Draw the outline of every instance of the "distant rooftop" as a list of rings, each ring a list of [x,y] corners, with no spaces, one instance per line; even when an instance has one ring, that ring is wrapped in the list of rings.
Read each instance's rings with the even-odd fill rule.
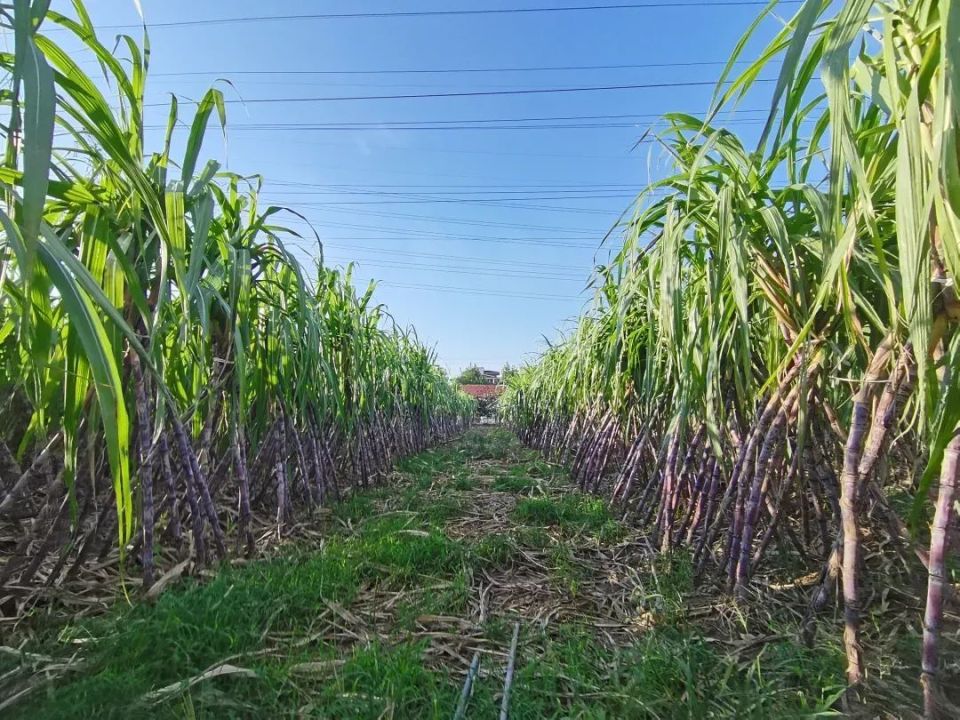
[[[499,397],[505,390],[505,386],[501,385],[479,384],[471,384],[469,385],[461,385],[460,389],[476,399],[480,399],[494,397]]]

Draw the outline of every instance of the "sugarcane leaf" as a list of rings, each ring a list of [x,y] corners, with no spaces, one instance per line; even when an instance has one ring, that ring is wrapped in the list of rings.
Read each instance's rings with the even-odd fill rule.
[[[792,30],[790,41],[781,67],[770,103],[771,109],[757,145],[759,149],[764,148],[775,123],[777,112],[777,107],[784,94],[793,86],[797,73],[797,69],[807,41],[818,17],[829,3],[824,0],[805,0],[804,4],[791,22]]]
[[[97,398],[114,488],[118,519],[118,533],[121,550],[133,534],[134,510],[129,465],[129,439],[130,429],[120,374],[108,336],[91,300],[75,278],[68,274],[47,242],[38,243],[39,260],[59,293],[70,323],[71,330],[75,330],[77,341],[83,349],[84,359],[89,366]]]
[[[898,147],[896,185],[897,237],[904,308],[911,342],[917,350],[918,387],[921,403],[921,416],[928,400],[927,391],[930,382],[928,354],[925,349],[929,348],[932,319],[932,300],[930,288],[930,240],[928,225],[933,199],[930,186],[930,178],[924,168],[919,99],[914,91],[907,100],[905,117],[901,128]]]
[[[917,533],[922,524],[932,482],[939,474],[944,452],[960,419],[960,343],[960,335],[956,335],[944,357],[945,373],[942,392],[934,416],[929,437],[927,463],[918,483],[911,507],[908,521],[913,533]]]
[[[181,167],[181,183],[185,189],[189,189],[191,184],[211,113],[216,107],[218,111],[222,127],[225,127],[225,112],[222,92],[212,89],[207,91],[198,106],[187,141],[184,157]]]
[[[24,111],[23,128],[24,136],[23,163],[22,234],[27,250],[23,271],[29,276],[33,251],[32,246],[36,242],[44,212],[49,179],[56,108],[56,93],[52,71],[33,39],[28,3],[21,0],[16,4],[15,17],[15,36],[18,47],[17,55],[23,59],[22,78],[24,93]]]

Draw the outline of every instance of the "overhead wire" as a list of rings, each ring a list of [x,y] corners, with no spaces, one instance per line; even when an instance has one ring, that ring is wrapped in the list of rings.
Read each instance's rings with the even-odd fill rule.
[[[392,213],[370,210],[360,210],[352,208],[340,208],[329,206],[321,206],[317,207],[309,203],[298,203],[298,207],[304,207],[329,212],[359,214],[379,217],[421,220],[453,224],[533,230],[539,230],[547,232],[568,233],[594,233],[598,231],[584,228],[567,228],[556,226],[545,226],[515,223],[505,223],[487,220],[472,220],[461,218],[456,218],[429,216],[406,213]]]
[[[714,87],[718,84],[714,81],[684,81],[682,82],[665,82],[544,88],[522,88],[510,90],[497,90],[373,95],[325,96],[286,96],[259,98],[228,98],[223,101],[229,104],[237,103],[245,105],[262,104],[332,102],[349,101],[374,101],[451,98],[505,96],[521,96],[543,94],[560,94],[647,89],[687,87]],[[753,80],[754,84],[776,82],[775,78],[761,78]],[[144,107],[167,107],[167,103],[145,103]]]
[[[586,272],[593,267],[572,265],[554,264],[510,259],[506,259],[425,252],[410,250],[392,250],[373,246],[352,244],[352,245],[330,242],[322,238],[321,242],[325,252],[329,248],[374,254],[374,259],[383,255],[406,257],[452,260],[460,262],[471,262],[489,266],[528,267],[535,269],[547,268],[575,272]]]
[[[550,281],[583,282],[586,277],[586,273],[575,275],[570,274],[566,275],[538,272],[513,271],[504,269],[480,268],[456,268],[444,265],[438,265],[394,260],[389,262],[385,262],[355,258],[330,258],[325,254],[325,260],[333,259],[337,262],[346,263],[354,263],[360,266],[371,266],[383,269],[390,269],[396,267],[416,269],[442,271],[446,273],[462,274],[474,276],[485,276],[518,279],[526,279]]]
[[[602,4],[508,8],[443,9],[411,11],[381,11],[334,13],[307,13],[283,15],[255,15],[171,21],[147,24],[152,29],[284,21],[385,19],[427,17],[446,17],[492,15],[511,15],[549,13],[610,11],[657,9],[673,9],[696,8],[700,9],[765,6],[769,4],[763,0],[725,0],[710,2],[703,0],[690,0],[686,2],[657,2]],[[105,29],[139,28],[142,24],[115,24],[100,26]],[[782,0],[782,4],[796,4],[802,0]]]
[[[458,235],[405,228],[393,228],[332,221],[309,219],[308,223],[300,220],[278,221],[274,224],[278,226],[290,226],[308,228],[312,231],[325,227],[331,227],[387,233],[388,237],[337,238],[344,240],[356,240],[390,242],[400,239],[445,240],[517,245],[533,245],[574,250],[597,250],[600,234],[596,233],[579,238],[552,238],[498,237],[471,235]],[[574,242],[581,239],[588,242]]]
[[[728,61],[713,61],[625,64],[546,66],[497,67],[475,68],[385,68],[362,70],[355,69],[337,70],[270,69],[244,70],[213,70],[155,73],[154,77],[174,77],[220,75],[370,75],[419,74],[465,74],[527,72],[561,72],[666,68],[719,66],[726,65]],[[749,61],[737,61],[741,64]]]
[[[390,287],[441,292],[451,292],[459,294],[472,294],[508,298],[554,300],[577,300],[576,295],[543,294],[526,294],[453,286],[424,284],[404,283],[389,281],[378,281],[377,285],[384,285]]]

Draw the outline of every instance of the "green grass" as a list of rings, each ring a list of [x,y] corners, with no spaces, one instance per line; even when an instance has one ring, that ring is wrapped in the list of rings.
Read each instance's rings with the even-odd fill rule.
[[[291,548],[284,557],[223,569],[206,581],[189,580],[165,592],[154,604],[118,608],[104,616],[49,630],[25,649],[66,659],[79,652],[83,667],[16,705],[8,717],[34,720],[138,718],[450,718],[464,679],[446,662],[428,661],[426,641],[413,635],[424,615],[465,617],[488,573],[511,568],[521,547],[546,551],[554,589],[575,596],[589,568],[576,560],[575,550],[586,532],[600,540],[624,532],[596,498],[572,494],[550,497],[518,497],[513,531],[471,540],[454,540],[445,533],[442,525],[462,511],[463,484],[465,461],[489,455],[482,433],[469,444],[440,448],[405,463],[402,485],[353,495],[334,511],[343,522],[320,546]],[[642,597],[633,598],[639,611],[652,610],[670,622],[643,633],[633,646],[610,648],[592,625],[524,623],[510,717],[516,720],[548,718],[607,718],[798,717],[824,706],[842,678],[842,659],[837,652],[810,651],[786,640],[766,644],[747,657],[728,657],[721,646],[705,640],[682,617],[682,598],[693,587],[689,559],[677,554],[639,571],[643,579]],[[346,608],[372,590],[396,595],[385,635],[348,640],[322,632],[318,619],[331,602]],[[486,656],[467,717],[495,717],[502,683],[502,661]],[[147,694],[189,679],[224,661],[250,672],[209,679],[155,702]],[[515,617],[491,613],[481,631],[493,647],[507,648]],[[506,469],[510,477],[530,477],[530,463],[520,459]],[[0,655],[0,676],[16,668],[16,661]]]
[[[352,523],[370,515],[373,511],[373,499],[367,494],[352,493],[334,507],[334,517],[343,522]]]
[[[572,626],[562,628],[557,639],[544,639],[544,653],[526,663],[518,672],[513,718],[571,717],[604,719],[621,718],[692,718],[715,717],[745,718],[800,717],[821,710],[835,688],[839,673],[836,656],[826,665],[802,664],[801,685],[795,684],[796,663],[764,666],[764,673],[743,668],[691,632],[668,628],[649,631],[632,647],[612,651],[598,644],[587,628]],[[812,693],[809,688],[823,688]]]
[[[517,550],[515,542],[508,536],[501,534],[495,534],[483,538],[473,545],[472,550],[475,557],[483,567],[501,567],[507,565]]]
[[[526,453],[520,446],[515,436],[507,430],[502,428],[493,428],[488,430],[474,429],[464,435],[460,443],[466,453],[471,457],[478,460],[512,460]]]
[[[473,478],[468,475],[462,475],[455,478],[451,484],[454,489],[460,491],[469,491],[475,488],[476,482]]]
[[[514,520],[532,525],[555,527],[567,533],[587,532],[606,542],[614,541],[622,535],[623,529],[611,516],[602,498],[571,493],[557,498],[552,497],[524,498],[519,501],[514,511]]]

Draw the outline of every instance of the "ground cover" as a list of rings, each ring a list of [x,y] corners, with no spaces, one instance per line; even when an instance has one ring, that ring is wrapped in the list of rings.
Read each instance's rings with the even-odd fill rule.
[[[451,718],[473,655],[480,653],[480,668],[466,717],[496,716],[514,623],[521,627],[510,709],[511,718],[747,717],[804,716],[829,710],[844,684],[842,652],[836,644],[809,649],[797,643],[794,619],[786,604],[741,609],[720,595],[694,591],[689,558],[657,556],[641,534],[611,517],[603,500],[572,490],[564,471],[524,449],[503,429],[480,429],[457,441],[406,460],[381,487],[358,493],[312,520],[312,530],[276,547],[272,558],[239,563],[170,585],[154,602],[118,607],[100,616],[23,626],[18,643],[0,654],[2,696],[25,693],[2,713],[24,718],[219,718],[224,717]]]

